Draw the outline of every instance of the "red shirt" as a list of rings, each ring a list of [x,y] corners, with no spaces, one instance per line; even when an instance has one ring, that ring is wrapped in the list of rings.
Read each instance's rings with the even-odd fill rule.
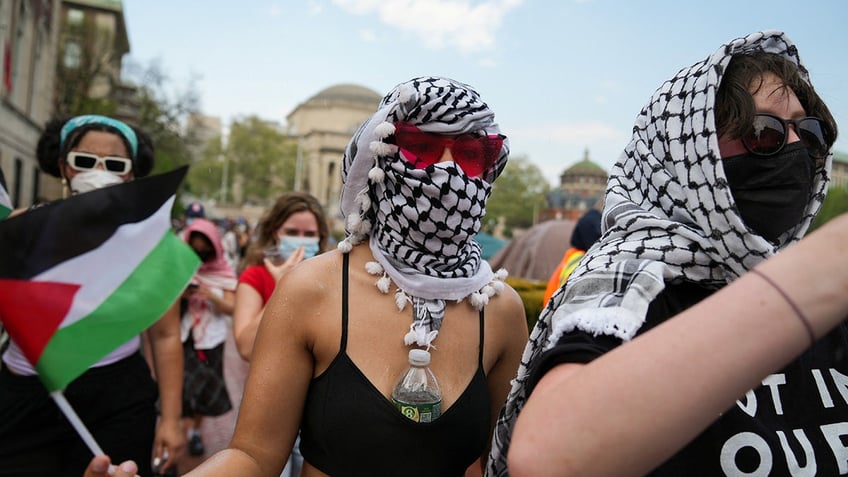
[[[263,301],[263,305],[267,303],[273,292],[276,284],[273,277],[267,269],[264,264],[259,265],[252,265],[245,269],[239,277],[239,283],[244,283],[254,288],[260,295]]]

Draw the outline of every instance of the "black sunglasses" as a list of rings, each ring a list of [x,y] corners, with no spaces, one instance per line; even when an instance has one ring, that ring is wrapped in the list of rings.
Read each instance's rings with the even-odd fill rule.
[[[744,146],[750,153],[761,156],[771,156],[781,151],[788,141],[788,125],[793,125],[797,134],[811,156],[815,159],[823,159],[829,152],[824,137],[820,118],[806,117],[798,119],[783,119],[770,114],[759,113],[754,115],[752,130],[741,138]]]

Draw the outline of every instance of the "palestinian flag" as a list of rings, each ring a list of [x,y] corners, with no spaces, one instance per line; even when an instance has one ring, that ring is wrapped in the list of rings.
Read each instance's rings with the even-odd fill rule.
[[[9,196],[7,191],[5,179],[1,168],[0,170],[0,220],[5,218],[11,213],[13,206],[12,208],[11,200]]]
[[[150,326],[175,302],[199,266],[198,256],[172,232],[170,218],[176,191],[188,169],[184,167],[171,172],[81,194],[34,209],[0,222],[0,312],[0,319],[14,341],[37,370],[49,391],[61,390],[100,359]]]

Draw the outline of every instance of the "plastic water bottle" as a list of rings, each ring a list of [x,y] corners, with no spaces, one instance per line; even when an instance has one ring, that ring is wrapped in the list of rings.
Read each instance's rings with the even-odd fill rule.
[[[416,422],[426,423],[431,422],[440,417],[442,400],[439,385],[433,373],[429,368],[430,360],[430,352],[419,349],[411,349],[409,353],[409,368],[393,390],[392,395],[393,402],[402,414]]]

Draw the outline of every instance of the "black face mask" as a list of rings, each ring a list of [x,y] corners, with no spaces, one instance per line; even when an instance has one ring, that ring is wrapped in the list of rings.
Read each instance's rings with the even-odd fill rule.
[[[201,261],[205,263],[210,261],[214,259],[216,255],[215,251],[213,250],[199,251],[195,249],[194,250],[196,254],[197,254]]]
[[[801,141],[785,147],[775,155],[766,157],[758,156],[747,153],[723,159],[723,165],[730,189],[743,220],[747,226],[771,242],[776,242],[780,235],[800,223],[810,199],[815,170],[814,161]]]

